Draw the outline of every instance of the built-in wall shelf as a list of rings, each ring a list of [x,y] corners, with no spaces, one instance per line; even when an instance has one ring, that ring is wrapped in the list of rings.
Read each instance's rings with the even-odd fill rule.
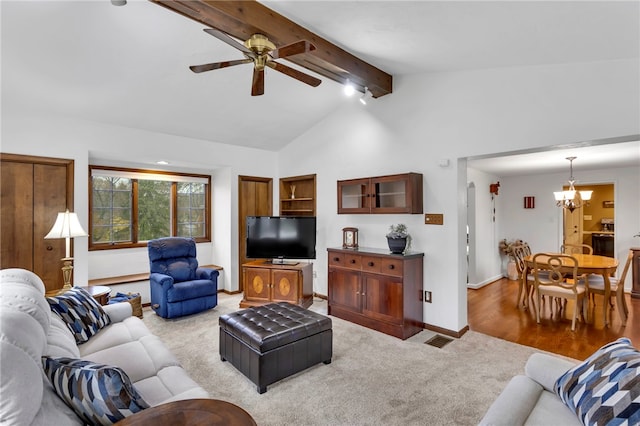
[[[279,187],[280,201],[280,216],[316,216],[316,174],[305,175],[281,178]]]

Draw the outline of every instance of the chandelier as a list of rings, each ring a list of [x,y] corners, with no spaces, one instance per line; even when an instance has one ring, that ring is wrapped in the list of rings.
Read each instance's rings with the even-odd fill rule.
[[[572,162],[578,157],[573,156],[565,158],[570,161],[570,168],[569,189],[561,191],[554,192],[555,201],[557,206],[567,209],[572,212],[577,208],[583,207],[583,201],[587,201],[590,200],[593,191],[589,190],[576,191],[574,187],[575,180],[573,176]]]

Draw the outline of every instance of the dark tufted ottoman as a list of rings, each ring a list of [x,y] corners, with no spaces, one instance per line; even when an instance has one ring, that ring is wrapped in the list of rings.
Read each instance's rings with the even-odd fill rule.
[[[221,316],[219,320],[220,328],[220,354],[222,361],[230,361],[233,365],[256,385],[259,393],[264,393],[270,384],[301,371],[320,362],[327,364],[331,363],[332,351],[332,324],[330,318],[289,303],[283,302],[253,307]]]

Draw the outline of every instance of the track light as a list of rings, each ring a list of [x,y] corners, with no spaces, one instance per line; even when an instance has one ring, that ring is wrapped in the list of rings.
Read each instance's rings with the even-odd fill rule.
[[[361,104],[366,105],[367,105],[367,100],[372,97],[372,95],[371,93],[365,85],[364,92],[360,98],[359,100]]]
[[[350,97],[351,96],[355,93],[355,88],[353,84],[351,83],[349,79],[348,78],[345,84],[344,91],[345,95]]]

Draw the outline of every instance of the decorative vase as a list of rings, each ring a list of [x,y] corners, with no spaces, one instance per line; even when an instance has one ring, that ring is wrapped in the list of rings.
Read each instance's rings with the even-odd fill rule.
[[[388,245],[391,252],[391,253],[396,254],[402,254],[404,251],[407,243],[407,239],[406,237],[398,238],[393,238],[387,237]]]
[[[507,264],[507,275],[509,280],[517,280],[519,279],[519,275],[517,269],[516,263],[514,259],[510,258]]]

